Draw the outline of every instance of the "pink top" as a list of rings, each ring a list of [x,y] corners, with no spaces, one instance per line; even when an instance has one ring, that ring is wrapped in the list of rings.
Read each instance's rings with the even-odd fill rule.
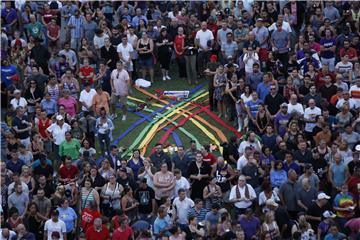
[[[69,96],[68,99],[67,99],[63,97],[58,100],[58,104],[60,105],[64,105],[65,109],[65,112],[71,116],[72,117],[76,115],[76,107],[77,103],[76,99],[71,96]]]
[[[111,76],[111,77],[113,80],[115,91],[115,95],[118,96],[128,96],[128,81],[130,81],[130,79],[129,75],[127,71],[123,69],[124,70],[119,71],[116,69],[112,71]]]

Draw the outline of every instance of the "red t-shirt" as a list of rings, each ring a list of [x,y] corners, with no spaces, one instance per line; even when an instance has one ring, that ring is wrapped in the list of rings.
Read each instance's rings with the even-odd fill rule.
[[[349,57],[349,59],[352,59],[357,56],[357,53],[355,49],[351,47],[347,48],[349,49],[341,48],[339,54],[340,52],[340,57],[344,57],[344,56],[346,53]]]
[[[49,35],[54,38],[56,38],[57,37],[60,30],[60,27],[57,25],[47,24],[47,28],[49,32]]]
[[[118,228],[114,231],[112,236],[112,240],[116,240],[129,239],[130,236],[132,236],[133,232],[132,228],[127,225],[124,231],[123,231],[119,228]]]
[[[72,165],[70,169],[69,169],[64,165],[60,167],[59,172],[60,177],[64,179],[67,178],[71,179],[75,178],[75,177],[78,173],[78,168],[76,166]]]
[[[94,221],[96,218],[100,218],[101,216],[100,212],[96,211],[93,211],[88,208],[86,208],[82,211],[81,216],[81,225],[84,233],[85,232],[86,232],[88,228],[92,226]]]
[[[92,73],[94,73],[94,69],[93,68],[89,66],[87,67],[84,66],[80,68],[80,72],[82,73],[82,76],[86,77],[90,75]],[[93,78],[91,78],[89,79],[82,79],[82,84],[85,84],[86,82],[86,80],[91,84],[93,84]]]
[[[47,118],[45,121],[44,121],[40,119],[39,120],[38,125],[39,133],[43,138],[47,138],[46,130],[51,124],[51,120]]]
[[[175,47],[176,51],[181,52],[183,51],[183,44],[185,37],[186,36],[182,36],[178,35],[175,37],[174,44],[175,42]],[[177,53],[176,55],[178,56]]]
[[[89,227],[86,232],[86,239],[89,240],[106,240],[110,239],[110,235],[109,231],[105,225],[102,225],[102,230],[99,232],[96,231],[94,227],[94,226]]]
[[[120,219],[120,216],[117,215],[113,217],[111,221],[112,221],[112,225],[113,229],[116,229],[120,227],[119,221]],[[125,217],[127,220],[128,218],[124,213],[121,217]]]
[[[212,165],[216,163],[217,161],[216,157],[212,154],[210,153],[209,153],[205,156],[203,156],[203,161],[206,162],[210,165]]]

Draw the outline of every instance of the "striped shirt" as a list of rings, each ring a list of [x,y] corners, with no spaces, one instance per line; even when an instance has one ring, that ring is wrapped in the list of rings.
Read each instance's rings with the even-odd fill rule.
[[[198,223],[204,221],[205,219],[205,217],[208,211],[204,208],[200,208],[202,209],[199,211],[196,210],[194,205],[194,207],[190,208],[188,212],[188,218],[192,216],[194,216],[198,219],[197,220]]]
[[[71,28],[71,37],[74,38],[81,38],[83,35],[83,29],[84,21],[85,21],[83,16],[78,17],[78,18],[75,16],[71,16],[68,23],[68,26],[71,25],[75,27]]]

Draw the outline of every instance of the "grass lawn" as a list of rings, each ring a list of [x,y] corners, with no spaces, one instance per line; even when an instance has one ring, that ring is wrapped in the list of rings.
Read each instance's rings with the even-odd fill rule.
[[[171,80],[167,81],[162,81],[161,71],[156,67],[155,74],[155,83],[149,88],[145,90],[155,95],[155,89],[168,90],[189,90],[195,87],[197,85],[189,85],[186,80],[178,79],[177,64],[172,62],[171,67]],[[117,113],[119,117],[114,120],[115,128],[113,134],[113,138],[116,139],[123,132],[136,122],[141,119],[140,117],[131,112],[127,113],[127,121],[121,121],[121,112],[119,108]],[[192,134],[198,139],[200,144],[211,143],[211,140],[197,127],[190,121],[187,121],[182,127]],[[137,127],[121,140],[118,145],[119,146],[129,147],[137,137],[139,133],[149,124],[148,120]],[[225,135],[228,138],[234,135],[233,133],[219,124],[206,113],[201,113],[198,115],[202,117],[207,121],[221,130]],[[158,132],[151,141],[147,149],[146,156],[150,152],[154,145],[158,142],[165,132],[163,131]],[[187,148],[190,140],[187,136],[177,129],[175,130],[185,147]],[[133,92],[131,96],[146,101],[148,97],[133,88]],[[207,90],[207,79],[200,79],[199,84],[204,83],[204,89]],[[221,142],[216,134],[213,130],[206,127],[208,131],[209,131]],[[175,143],[170,135],[167,142],[172,144]],[[157,110],[159,108],[152,106],[147,107],[153,110]],[[175,121],[178,123],[185,118],[181,117]],[[148,115],[151,113],[142,110],[141,113]],[[207,101],[208,97],[200,99],[202,102]],[[196,107],[192,112],[199,110]],[[175,126],[170,123],[169,127]],[[229,125],[233,125],[233,123],[229,123]],[[151,101],[154,103],[157,101]]]

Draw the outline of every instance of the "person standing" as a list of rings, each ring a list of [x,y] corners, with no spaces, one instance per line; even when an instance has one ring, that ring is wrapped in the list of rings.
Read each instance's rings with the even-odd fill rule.
[[[257,199],[256,198],[256,194],[255,191],[252,186],[246,183],[246,177],[245,175],[241,175],[238,179],[238,184],[232,187],[230,193],[229,197],[229,201],[233,203],[235,208],[235,213],[237,217],[245,213],[246,208],[251,208],[253,204],[253,200]]]
[[[195,44],[199,50],[199,52],[197,58],[197,64],[199,69],[199,73],[202,73],[204,69],[203,69],[206,64],[204,63],[208,61],[208,60],[210,56],[210,50],[211,50],[214,43],[214,36],[212,32],[208,29],[207,28],[207,23],[202,21],[201,25],[201,29],[196,33],[195,40]]]
[[[186,36],[184,34],[184,28],[180,26],[178,29],[177,33],[179,33],[175,36],[174,43],[174,49],[176,54],[176,58],[178,66],[179,76],[181,79],[185,79],[187,75],[186,72],[186,64],[184,56],[185,52],[185,40]]]
[[[162,81],[171,80],[171,78],[169,75],[169,70],[171,59],[172,53],[172,49],[173,41],[171,41],[170,37],[167,32],[167,30],[165,27],[160,30],[160,35],[158,39],[156,44],[158,51],[158,59],[160,63],[162,74]]]
[[[50,219],[45,222],[44,231],[44,235],[43,240],[51,240],[53,239],[52,236],[55,232],[59,233],[59,240],[67,240],[66,230],[66,226],[64,222],[63,221],[59,219],[59,211],[57,210],[53,210],[51,214],[51,219]]]
[[[129,95],[130,79],[128,72],[124,69],[123,63],[120,60],[116,65],[116,69],[112,71],[110,81],[112,90],[111,99],[111,105],[112,115],[109,116],[113,119],[117,118],[116,109],[116,103],[120,100],[122,107],[123,112],[122,121],[125,121],[126,119],[127,108],[126,104],[127,96]]]
[[[203,190],[206,186],[211,173],[211,168],[208,163],[204,162],[203,160],[203,156],[201,152],[197,152],[195,158],[196,160],[190,163],[189,168],[189,178],[191,182],[192,187],[191,196],[192,199],[198,198],[203,199]]]
[[[276,25],[277,29],[272,33],[271,39],[271,43],[273,51],[277,54],[278,59],[285,65],[288,63],[288,59],[289,55],[288,53],[290,46],[290,42],[289,33],[285,30],[282,27],[282,23],[277,22]]]
[[[85,17],[80,14],[80,10],[76,10],[74,15],[70,17],[70,18],[67,24],[67,28],[70,29],[71,35],[71,48],[77,51],[80,47],[80,41],[84,34],[84,29]]]

